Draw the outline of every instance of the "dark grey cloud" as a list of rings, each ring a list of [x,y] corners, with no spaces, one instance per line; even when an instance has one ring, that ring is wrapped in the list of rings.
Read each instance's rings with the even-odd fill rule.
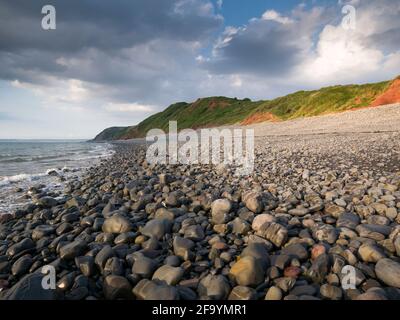
[[[37,49],[45,51],[68,52],[74,52],[79,51],[83,48],[97,48],[103,50],[117,50],[121,48],[126,48],[158,38],[186,41],[198,41],[206,36],[221,23],[221,18],[203,11],[201,7],[205,2],[189,0],[182,1],[170,0],[117,0],[113,1],[101,0],[12,0],[0,0],[0,50],[13,52],[18,50],[31,49]],[[41,27],[41,20],[43,16],[41,12],[42,6],[50,4],[56,8],[57,16],[57,29],[52,31],[44,31]]]
[[[270,75],[274,75],[278,73],[283,73],[291,69],[302,58],[303,52],[300,44],[296,42],[293,34],[287,32],[287,27],[274,22],[259,21],[252,24],[244,30],[239,30],[226,45],[216,48],[218,56],[213,59],[205,66],[215,73],[260,73]]]
[[[321,8],[315,7],[309,11],[305,11],[300,7],[294,10],[288,17],[281,16],[277,12],[278,18],[274,19],[268,19],[258,18],[251,20],[247,26],[240,28],[233,32],[226,30],[225,41],[223,36],[220,41],[214,49],[214,56],[202,65],[215,74],[224,73],[231,74],[238,73],[262,75],[268,77],[280,75],[284,75],[289,72],[307,56],[317,33],[334,17],[334,10],[330,7]]]
[[[54,78],[65,79],[75,79],[109,86],[108,90],[117,92],[123,90],[123,86],[131,86],[130,92],[143,91],[137,99],[150,93],[147,88],[156,89],[148,84],[159,82],[162,74],[168,74],[176,62],[176,58],[189,53],[192,46],[205,41],[221,24],[224,19],[213,12],[213,8],[208,1],[198,0],[118,0],[114,1],[100,0],[15,0],[11,1],[0,0],[0,75],[0,79],[13,80],[43,85]],[[41,28],[42,6],[50,4],[56,8],[57,26],[56,30],[46,31]],[[130,99],[134,98],[135,94],[128,94]],[[188,58],[182,58],[182,63]]]

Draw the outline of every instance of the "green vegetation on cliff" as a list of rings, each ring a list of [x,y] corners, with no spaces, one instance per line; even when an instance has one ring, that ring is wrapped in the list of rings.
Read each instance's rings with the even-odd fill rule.
[[[178,130],[186,128],[198,128],[237,124],[250,124],[265,121],[280,121],[302,117],[306,117],[355,109],[369,106],[389,88],[396,80],[377,83],[360,85],[333,86],[311,91],[301,91],[271,100],[259,101],[254,102],[249,99],[241,99],[222,97],[211,97],[199,99],[192,103],[180,102],[171,105],[166,109],[147,118],[137,125],[128,127],[114,127],[106,129],[95,137],[94,141],[100,141],[137,138],[144,137],[149,129],[158,128],[168,132],[168,121],[178,121]]]

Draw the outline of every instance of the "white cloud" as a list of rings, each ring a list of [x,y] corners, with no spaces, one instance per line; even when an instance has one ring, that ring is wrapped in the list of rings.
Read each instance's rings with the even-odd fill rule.
[[[299,66],[308,81],[312,81],[317,82],[322,80],[326,82],[331,82],[335,81],[339,83],[353,80],[360,79],[367,74],[379,71],[385,58],[384,54],[380,50],[363,45],[362,38],[358,38],[354,33],[348,30],[344,30],[341,26],[334,26],[328,25],[321,33],[319,37],[316,51],[304,63]]]
[[[319,35],[316,41],[315,49],[310,49],[310,53],[303,63],[298,65],[295,72],[308,82],[316,84],[325,84],[378,81],[392,78],[398,74],[400,68],[399,47],[390,44],[398,41],[400,30],[400,22],[397,17],[400,13],[400,5],[390,1],[383,1],[377,9],[376,3],[365,1],[356,7],[357,17],[356,28],[347,30],[340,23],[336,25],[330,24],[325,27]],[[357,5],[356,0],[351,3]]]
[[[231,77],[232,79],[231,85],[234,87],[242,87],[243,83],[241,77],[238,75],[234,75]]]
[[[155,106],[136,104],[138,103],[133,103],[127,104],[129,103],[109,103],[103,108],[106,110],[112,112],[130,113],[135,112],[147,112],[145,113],[154,112],[157,108],[153,107]]]
[[[282,24],[286,24],[293,23],[293,20],[288,17],[283,16],[274,10],[268,10],[266,11],[265,11],[261,18],[263,20],[268,20],[275,21]]]

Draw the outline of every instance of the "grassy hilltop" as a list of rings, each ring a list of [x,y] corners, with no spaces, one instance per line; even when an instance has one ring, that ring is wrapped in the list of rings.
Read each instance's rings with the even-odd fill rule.
[[[248,99],[241,99],[222,97],[214,97],[202,98],[192,103],[180,102],[171,105],[163,111],[152,115],[136,125],[127,127],[115,127],[107,128],[95,137],[94,141],[101,141],[125,139],[144,137],[147,131],[153,128],[159,128],[168,131],[168,122],[172,120],[178,121],[178,130],[188,128],[197,128],[236,124],[246,125],[266,121],[279,121],[338,112],[389,103],[400,102],[399,96],[400,88],[400,77],[390,81],[360,85],[333,86],[311,91],[301,91],[271,100],[252,101]]]

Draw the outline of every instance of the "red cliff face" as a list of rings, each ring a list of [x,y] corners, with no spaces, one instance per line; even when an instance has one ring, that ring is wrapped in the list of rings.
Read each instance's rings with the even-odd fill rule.
[[[248,117],[239,124],[243,125],[247,125],[264,122],[268,121],[269,122],[275,122],[279,121],[279,118],[278,118],[271,113],[267,112],[261,113],[258,112]]]
[[[400,103],[400,78],[396,78],[387,90],[382,94],[375,99],[371,105],[372,106],[374,107],[383,105],[396,103]]]

